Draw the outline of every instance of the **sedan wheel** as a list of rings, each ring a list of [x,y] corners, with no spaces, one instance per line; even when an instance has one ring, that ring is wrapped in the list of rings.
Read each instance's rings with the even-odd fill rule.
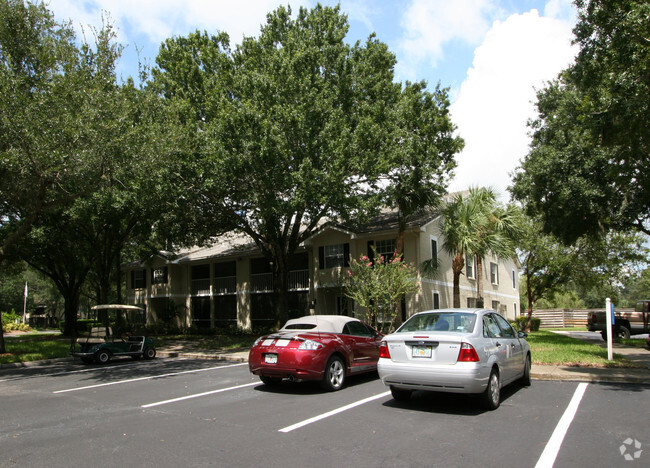
[[[393,398],[394,400],[402,402],[405,401],[409,401],[412,393],[412,391],[407,389],[403,389],[397,388],[393,386],[390,386],[390,390]]]
[[[345,365],[341,358],[337,356],[332,356],[329,360],[326,367],[324,377],[322,383],[323,388],[328,391],[334,391],[339,390],[343,386],[345,379]]]
[[[260,380],[266,385],[271,386],[276,386],[280,384],[282,380],[281,378],[270,377],[266,376],[260,376]]]
[[[110,354],[108,351],[100,350],[102,351],[98,351],[95,355],[95,361],[101,364],[105,364],[109,362],[110,358]]]
[[[521,378],[520,382],[522,386],[530,386],[531,384],[531,374],[530,376],[531,368],[531,359],[530,355],[527,355],[526,357],[523,376]]]
[[[491,372],[486,390],[483,394],[483,402],[485,407],[490,410],[493,410],[499,407],[500,403],[500,381],[498,372],[493,369]]]

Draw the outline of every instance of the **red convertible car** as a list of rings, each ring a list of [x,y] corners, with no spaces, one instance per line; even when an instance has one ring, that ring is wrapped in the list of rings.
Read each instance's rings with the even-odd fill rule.
[[[249,369],[267,385],[278,385],[285,377],[294,381],[313,380],[320,381],[323,388],[329,391],[340,390],[347,376],[376,370],[379,356],[379,347],[383,335],[360,320],[346,316],[330,315],[311,315],[289,320],[278,332],[257,339],[249,352]]]

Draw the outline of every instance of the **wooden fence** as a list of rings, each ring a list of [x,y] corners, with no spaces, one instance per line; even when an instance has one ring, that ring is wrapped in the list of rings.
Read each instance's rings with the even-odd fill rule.
[[[586,326],[588,316],[591,312],[598,311],[602,312],[604,308],[600,309],[555,309],[533,310],[533,317],[541,319],[540,328],[562,328],[578,326]],[[634,309],[617,309],[617,311],[630,311]]]

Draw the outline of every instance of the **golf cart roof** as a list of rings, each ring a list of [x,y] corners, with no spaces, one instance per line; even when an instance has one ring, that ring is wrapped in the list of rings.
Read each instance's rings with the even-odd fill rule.
[[[133,310],[141,311],[145,310],[141,307],[132,305],[110,304],[106,304],[102,305],[96,305],[91,307],[91,310]]]

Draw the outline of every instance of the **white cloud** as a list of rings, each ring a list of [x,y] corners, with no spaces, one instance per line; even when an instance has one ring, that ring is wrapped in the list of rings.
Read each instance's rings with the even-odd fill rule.
[[[265,23],[267,13],[286,3],[279,0],[186,0],[182,2],[175,0],[93,0],[86,2],[71,0],[50,0],[49,5],[59,20],[73,17],[75,28],[88,25],[99,26],[101,22],[101,11],[108,11],[120,33],[119,41],[123,43],[133,42],[133,37],[126,37],[126,31],[143,35],[153,42],[158,43],[173,35],[185,35],[197,29],[206,30],[211,33],[217,30],[227,32],[231,38],[231,43],[239,43],[244,35],[255,35],[259,33],[260,25]]]
[[[415,0],[404,14],[401,25],[404,30],[404,38],[399,45],[401,53],[400,68],[404,70],[415,68],[423,61],[428,61],[430,65],[434,66],[443,58],[445,45],[453,41],[460,41],[467,44],[474,45],[479,43],[490,26],[489,16],[497,9],[493,0]],[[413,74],[406,71],[402,73],[407,75]]]
[[[465,150],[456,158],[459,164],[450,190],[463,190],[470,186],[491,186],[507,198],[506,189],[511,181],[510,174],[528,151],[529,140],[527,121],[535,116],[535,88],[542,88],[545,82],[552,79],[573,60],[576,50],[571,44],[571,23],[552,18],[540,17],[536,9],[527,13],[513,15],[503,22],[495,22],[482,43],[475,51],[473,66],[468,70],[467,77],[461,86],[458,98],[451,107],[452,117],[466,143]]]

